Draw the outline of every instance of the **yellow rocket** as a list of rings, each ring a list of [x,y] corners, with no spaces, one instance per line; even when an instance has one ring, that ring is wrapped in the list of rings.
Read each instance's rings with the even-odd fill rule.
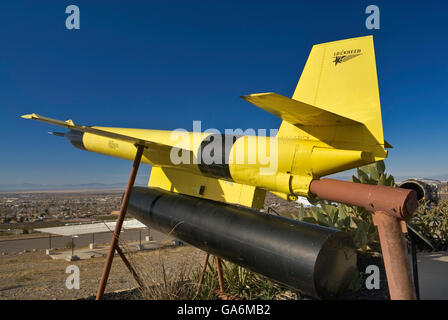
[[[148,186],[201,198],[259,208],[263,206],[266,190],[286,199],[293,199],[298,195],[309,196],[309,186],[311,181],[320,177],[368,164],[386,158],[389,145],[384,139],[373,40],[372,36],[368,36],[314,45],[312,49],[292,98],[273,93],[262,93],[247,95],[242,98],[264,110],[279,117],[283,120],[276,136],[224,135],[213,133],[82,126],[75,124],[72,120],[60,121],[34,114],[24,115],[23,118],[41,121],[68,128],[69,132],[60,135],[67,137],[74,146],[85,150],[129,160],[134,160],[138,144],[145,146],[142,162],[153,166]]]

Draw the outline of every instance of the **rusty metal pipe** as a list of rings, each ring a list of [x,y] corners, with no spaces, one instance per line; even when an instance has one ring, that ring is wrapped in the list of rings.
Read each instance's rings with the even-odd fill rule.
[[[133,276],[135,280],[138,284],[141,289],[143,290],[145,289],[145,285],[132,265],[126,257],[124,253],[121,249],[119,245],[117,245],[116,250],[119,255]]]
[[[119,217],[118,217],[107,256],[99,286],[97,291],[96,300],[101,300],[103,297],[110,271],[115,251],[118,246],[118,241],[122,226],[126,213],[128,205],[132,190],[144,150],[144,146],[139,145],[137,148],[136,155],[134,160],[133,165],[123,199],[121,205]]]
[[[391,300],[414,300],[416,297],[408,258],[407,249],[403,233],[407,232],[404,220],[409,219],[418,205],[417,193],[413,190],[374,185],[370,185],[329,179],[313,180],[310,185],[310,192],[320,198],[326,200],[362,207],[369,211],[373,212],[373,220],[378,229],[383,259],[385,266]]]
[[[224,282],[222,268],[221,260],[219,257],[215,257],[216,259],[217,270],[219,286],[220,288],[220,293],[223,294],[224,292]]]
[[[373,220],[378,229],[381,247],[390,295],[391,300],[415,300],[416,298],[408,257],[407,248],[401,227],[400,220],[384,212],[378,211],[373,214]]]
[[[208,253],[207,252],[204,261],[204,262],[200,276],[196,293],[194,299],[198,296],[201,290],[202,284],[205,274],[208,263],[209,258],[210,254]]]
[[[371,212],[382,211],[399,219],[405,220],[411,217],[413,212],[418,207],[418,200],[415,190],[404,189],[385,186],[363,184],[337,180],[331,179],[323,179],[321,180],[313,180],[310,185],[310,192],[320,198],[331,201],[362,207]]]

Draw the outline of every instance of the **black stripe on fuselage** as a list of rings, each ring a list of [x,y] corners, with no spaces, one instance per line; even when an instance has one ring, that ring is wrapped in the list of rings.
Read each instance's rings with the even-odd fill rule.
[[[84,132],[73,130],[71,130],[64,134],[64,135],[70,142],[73,146],[82,150],[86,150],[85,145],[84,147],[83,140]]]
[[[233,145],[240,136],[235,135],[215,134],[211,134],[202,141],[198,151],[198,167],[202,174],[210,177],[233,181],[230,173],[229,164],[229,160],[230,152],[233,146]]]

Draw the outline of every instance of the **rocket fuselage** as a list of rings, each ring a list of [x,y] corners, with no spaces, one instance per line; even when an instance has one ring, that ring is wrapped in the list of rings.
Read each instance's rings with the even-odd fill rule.
[[[114,128],[95,127],[110,132],[128,135],[143,139],[149,139],[161,145],[154,149],[147,147],[143,153],[142,162],[151,165],[163,167],[169,167],[195,174],[231,181],[241,184],[259,187],[265,190],[277,192],[287,195],[301,195],[308,196],[309,182],[322,176],[360,166],[374,161],[371,153],[358,150],[347,150],[330,148],[321,142],[294,138],[283,138],[260,136],[246,136],[214,134],[197,132],[183,132],[155,130]],[[136,149],[132,143],[120,140],[88,133],[70,131],[65,135],[75,147],[89,151],[129,160],[134,160]]]

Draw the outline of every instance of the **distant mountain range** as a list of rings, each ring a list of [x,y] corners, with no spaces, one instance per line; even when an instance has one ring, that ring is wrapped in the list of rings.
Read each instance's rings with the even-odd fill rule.
[[[430,176],[410,175],[408,176],[394,175],[395,182],[400,182],[411,178],[422,179],[431,179],[429,180],[435,179],[433,180],[447,181],[448,179],[448,173],[445,173],[445,174]],[[352,176],[345,175],[341,176],[340,176],[336,174],[334,175],[329,176],[329,178],[343,180],[350,180]]]
[[[66,190],[89,189],[124,189],[127,183],[123,182],[119,182],[117,183],[108,184],[102,183],[95,183],[73,184],[35,184],[31,183],[11,184],[0,184],[0,191],[21,191],[44,190]],[[444,181],[448,181],[448,173],[436,176],[421,177],[417,175],[413,176],[394,176],[396,182],[403,181],[410,178],[419,178],[434,179]],[[341,176],[336,175],[329,176],[329,178],[344,180],[348,180],[352,177],[347,175]],[[142,180],[135,183],[139,186],[145,186],[147,182]]]
[[[88,189],[122,189],[126,187],[126,183],[115,183],[111,184],[97,183],[73,184],[41,184],[25,183],[20,184],[0,184],[0,191],[20,191],[43,190],[65,190]],[[144,185],[144,183],[136,183],[136,185]]]
[[[401,176],[397,176],[395,177],[395,181],[400,182],[398,181],[403,181],[407,179],[413,178],[422,179],[431,179],[443,181],[447,181],[448,179],[448,174],[441,174],[443,175],[429,176],[406,176],[408,177]]]

